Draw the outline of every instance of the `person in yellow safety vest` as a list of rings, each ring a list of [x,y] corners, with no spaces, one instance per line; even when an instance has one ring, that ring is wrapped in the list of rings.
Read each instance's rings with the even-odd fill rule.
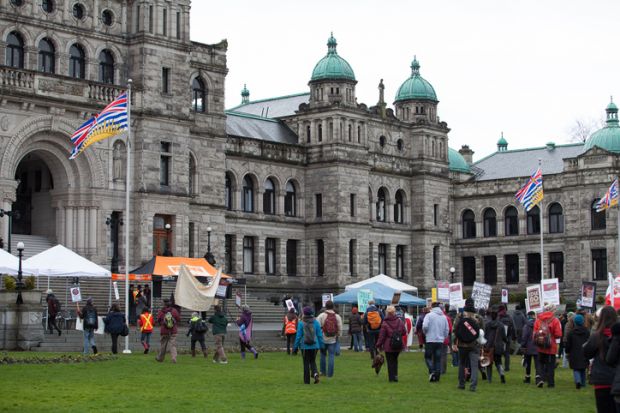
[[[150,347],[150,339],[152,334],[154,323],[153,315],[150,313],[150,309],[146,306],[142,311],[138,322],[140,327],[141,335],[141,342],[144,348],[144,354],[148,354]]]
[[[287,354],[291,355],[291,348],[294,342],[296,335],[297,330],[298,318],[295,312],[295,308],[291,308],[285,317],[282,329],[282,334],[286,336],[287,348]]]

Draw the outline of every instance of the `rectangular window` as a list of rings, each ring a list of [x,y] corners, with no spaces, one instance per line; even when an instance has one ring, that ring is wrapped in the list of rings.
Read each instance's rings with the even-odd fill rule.
[[[438,210],[439,206],[438,204],[434,204],[433,209],[433,216],[434,226],[437,226],[438,224]]]
[[[288,239],[286,246],[286,270],[288,276],[297,276],[297,240],[292,240]]]
[[[317,218],[321,218],[322,216],[322,194],[315,194],[315,198],[316,216]]]
[[[607,280],[607,262],[606,249],[591,249],[592,259],[592,268],[593,280]]]
[[[504,255],[505,267],[505,275],[507,284],[519,284],[519,258],[517,254]]]
[[[274,275],[276,271],[275,269],[276,255],[276,239],[271,238],[267,238],[265,242],[265,273],[267,274]]]
[[[373,244],[371,241],[369,244],[369,252],[368,254],[369,262],[368,266],[369,270],[369,277],[375,276],[374,271],[373,251]]]
[[[170,168],[171,154],[170,152],[171,148],[171,144],[168,142],[161,142],[160,151],[161,149],[160,160],[160,186],[169,186],[170,182]]]
[[[356,195],[354,194],[350,194],[350,215],[351,217],[355,217],[356,214],[355,205],[356,207],[355,203]]]
[[[536,283],[540,282],[541,278],[541,261],[539,253],[531,253],[526,256],[527,261],[528,283]]]
[[[563,252],[549,252],[549,261],[551,278],[558,278],[558,282],[563,282],[564,272],[564,263]]]
[[[493,285],[497,284],[497,256],[483,256],[484,275],[484,279],[486,284]]]
[[[400,279],[404,278],[404,250],[405,246],[403,245],[397,245],[396,248],[396,277]]]
[[[169,84],[170,80],[170,68],[164,67],[162,69],[162,93],[167,94],[171,93],[170,92],[170,88]]]
[[[324,241],[322,240],[316,240],[317,254],[317,275],[319,276],[323,276],[324,274]]]
[[[243,270],[245,274],[250,274],[254,273],[254,238],[245,236],[243,240]]]
[[[139,32],[140,30],[140,23],[141,17],[140,15],[141,9],[139,5],[137,5],[136,8],[136,23],[135,28],[136,26],[136,32]]]
[[[433,249],[433,258],[432,256],[433,262],[432,260],[433,268],[433,277],[434,279],[438,279],[438,275],[439,257],[439,246],[434,246]]]
[[[463,271],[463,284],[469,286],[473,285],[476,278],[476,272],[475,257],[468,256],[470,257],[462,257]]]
[[[149,6],[149,19],[148,21],[149,33],[153,33],[153,25],[154,19],[153,10],[153,6]]]
[[[234,239],[235,241],[234,235],[229,234],[225,234],[225,253],[224,264],[225,270],[227,274],[234,274],[233,261],[233,251]]]
[[[536,209],[529,210],[531,211],[527,213],[527,234],[532,235],[536,234],[540,234],[540,214],[537,206]]]
[[[357,246],[357,242],[353,239],[349,241],[349,275],[351,276],[355,276],[356,272],[356,264],[355,266],[357,251],[356,253]]]
[[[176,38],[179,39],[181,38],[181,14],[182,13],[178,12],[176,14]]]
[[[195,253],[195,226],[194,222],[189,222],[188,227],[188,254],[190,258],[193,258]]]
[[[379,244],[378,248],[379,270],[379,274],[386,274],[387,252],[387,244]]]
[[[163,18],[162,27],[162,33],[165,37],[167,34],[167,9],[163,9],[162,18]]]

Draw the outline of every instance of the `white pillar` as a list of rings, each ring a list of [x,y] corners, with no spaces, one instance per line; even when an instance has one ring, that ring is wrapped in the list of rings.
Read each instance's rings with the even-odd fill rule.
[[[74,212],[72,207],[67,207],[65,211],[66,220],[65,225],[65,239],[66,247],[73,250],[74,244],[73,239],[74,231],[74,227],[73,223],[74,219]]]
[[[2,226],[2,232],[1,232],[3,240],[5,243],[5,247],[6,249],[8,245],[9,225],[9,221],[10,217],[6,216],[1,219],[0,218],[0,223]],[[4,201],[1,205],[3,210],[8,211],[12,210],[11,209],[11,203],[8,201]]]

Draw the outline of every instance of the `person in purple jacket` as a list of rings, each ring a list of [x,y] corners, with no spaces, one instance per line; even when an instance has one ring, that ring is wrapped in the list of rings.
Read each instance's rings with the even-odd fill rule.
[[[407,334],[404,324],[400,318],[396,317],[396,311],[395,307],[391,305],[387,307],[385,319],[383,321],[376,346],[384,351],[386,355],[389,382],[398,382],[398,356],[404,347],[402,344],[402,336]],[[401,339],[401,348],[393,348],[392,336],[395,331]]]
[[[251,343],[253,324],[252,313],[249,306],[243,304],[242,309],[242,313],[236,321],[236,323],[239,327],[240,354],[242,359],[246,359],[245,358],[246,349],[253,353],[255,359],[258,358],[259,353]]]

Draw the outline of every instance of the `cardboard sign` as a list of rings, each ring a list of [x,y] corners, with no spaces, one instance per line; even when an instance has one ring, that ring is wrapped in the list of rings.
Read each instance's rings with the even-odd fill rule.
[[[373,299],[373,295],[372,291],[368,290],[358,290],[357,298],[358,306],[358,311],[362,313],[365,313],[368,306],[368,301],[372,300]]]
[[[219,284],[216,290],[215,297],[221,298],[225,298],[226,296],[226,292],[228,285],[226,284]]]
[[[432,302],[438,302],[437,295],[437,288],[432,288],[431,293],[431,298]]]
[[[595,308],[596,286],[596,282],[589,282],[583,281],[581,286],[580,303],[581,308],[588,308],[593,310]]]
[[[543,309],[542,293],[541,290],[540,285],[535,285],[531,286],[528,286],[526,290],[526,298],[525,302],[526,306],[526,312],[534,311],[535,312],[541,312]]]
[[[460,283],[455,283],[449,284],[449,304],[452,305],[459,307],[459,308],[463,306],[459,305],[463,302],[463,292],[462,283],[458,282]]]
[[[72,302],[78,302],[82,301],[81,295],[80,288],[79,286],[72,286],[74,287],[70,287],[70,291]]]
[[[450,300],[450,283],[447,281],[438,281],[437,284],[437,297],[438,301],[443,302],[449,302]]]
[[[120,297],[119,294],[118,284],[117,281],[114,281],[113,283],[113,287],[116,301],[117,299],[118,301]]]
[[[392,305],[398,305],[400,301],[401,297],[401,292],[399,291],[395,291],[397,292],[394,292],[391,302]]]
[[[295,307],[293,301],[290,299],[289,299],[285,300],[285,301],[287,308],[287,310],[290,311],[291,309],[295,310]]]
[[[322,294],[322,307],[326,307],[325,306],[327,302],[328,301],[333,301],[333,294],[331,293],[325,293],[327,294]]]
[[[478,282],[474,282],[474,284],[471,297],[474,301],[474,305],[476,309],[487,309],[489,305],[491,297],[492,290],[492,286],[490,285]]]
[[[241,298],[242,300],[241,294],[240,292],[236,292],[235,297],[235,303],[237,307],[241,307]]]
[[[542,298],[543,305],[546,304],[560,305],[559,281],[556,277],[552,279],[545,279],[541,280],[541,284]]]
[[[508,290],[506,289],[502,289],[501,292],[501,303],[505,303],[506,305],[509,301],[508,300]]]

